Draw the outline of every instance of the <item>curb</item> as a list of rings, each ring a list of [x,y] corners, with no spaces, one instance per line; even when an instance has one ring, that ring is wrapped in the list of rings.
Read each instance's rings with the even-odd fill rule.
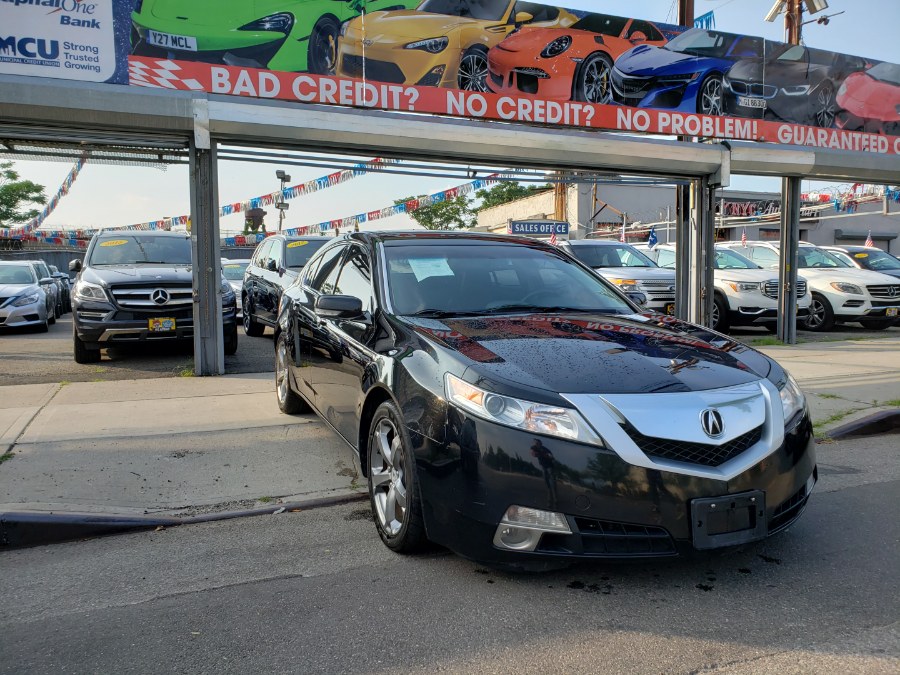
[[[835,439],[859,437],[896,433],[900,433],[900,409],[892,408],[870,414],[864,417],[830,429],[827,433],[830,438]]]
[[[277,514],[299,510],[309,510],[368,500],[368,493],[347,493],[334,496],[268,506],[264,508],[204,514],[186,517],[100,514],[96,513],[25,511],[12,511],[0,512],[0,550],[29,547],[144,530],[154,530],[159,527],[171,527],[248,517]]]

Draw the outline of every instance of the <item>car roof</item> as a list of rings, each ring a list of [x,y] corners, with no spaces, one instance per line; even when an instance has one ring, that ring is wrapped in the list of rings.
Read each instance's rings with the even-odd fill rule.
[[[634,246],[630,244],[614,240],[604,240],[582,239],[576,240],[565,240],[564,243],[575,246],[612,246],[620,245]]]
[[[162,230],[104,230],[94,235],[99,238],[103,238],[138,235],[145,236],[171,237],[180,238],[189,238],[190,234],[186,232]]]
[[[545,240],[515,235],[474,232],[443,231],[429,230],[386,231],[350,233],[344,237],[352,241],[360,241],[367,244],[378,243],[393,245],[413,244],[444,245],[451,243],[458,243],[489,244],[494,243],[517,244],[548,249],[556,249]]]

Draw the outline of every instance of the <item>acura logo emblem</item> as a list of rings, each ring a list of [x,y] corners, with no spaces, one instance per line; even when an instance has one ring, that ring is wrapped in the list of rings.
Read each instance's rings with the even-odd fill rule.
[[[707,435],[712,438],[717,438],[723,435],[724,431],[724,423],[720,412],[713,408],[704,409],[700,414],[700,420],[702,428]]]
[[[150,298],[155,304],[160,305],[164,305],[168,303],[170,299],[170,294],[164,289],[156,289],[151,292]]]

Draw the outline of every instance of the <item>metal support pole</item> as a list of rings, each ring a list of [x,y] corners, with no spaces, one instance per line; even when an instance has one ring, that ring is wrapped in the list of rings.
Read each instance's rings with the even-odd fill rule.
[[[798,254],[799,256],[799,231],[801,179],[796,177],[782,179],[780,248],[781,254],[779,264],[779,301],[777,321],[777,337],[786,344],[796,344],[797,339],[796,330],[797,300],[796,293]]]
[[[676,189],[675,232],[676,256],[675,270],[676,276],[675,313],[678,318],[689,321],[690,294],[691,284],[691,250],[692,230],[690,204],[690,186],[680,184]]]
[[[692,181],[689,190],[689,203],[683,207],[683,212],[690,214],[689,220],[680,223],[676,236],[676,314],[679,318],[699,324],[711,325],[714,296],[713,268],[714,248],[715,189],[710,184],[708,177]]]
[[[197,376],[224,375],[224,355],[222,309],[220,232],[218,206],[216,143],[209,141],[209,148],[201,148],[192,140],[190,151],[191,236],[193,268],[194,370]]]

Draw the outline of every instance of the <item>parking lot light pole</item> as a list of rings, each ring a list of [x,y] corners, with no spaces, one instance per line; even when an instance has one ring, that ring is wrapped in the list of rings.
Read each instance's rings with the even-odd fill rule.
[[[286,184],[291,181],[291,176],[280,170],[276,170],[276,178],[280,180],[280,187],[281,195],[275,206],[279,211],[279,215],[278,232],[280,233],[282,229],[284,217],[284,211],[288,210],[289,206],[284,200],[284,196],[283,194]]]

